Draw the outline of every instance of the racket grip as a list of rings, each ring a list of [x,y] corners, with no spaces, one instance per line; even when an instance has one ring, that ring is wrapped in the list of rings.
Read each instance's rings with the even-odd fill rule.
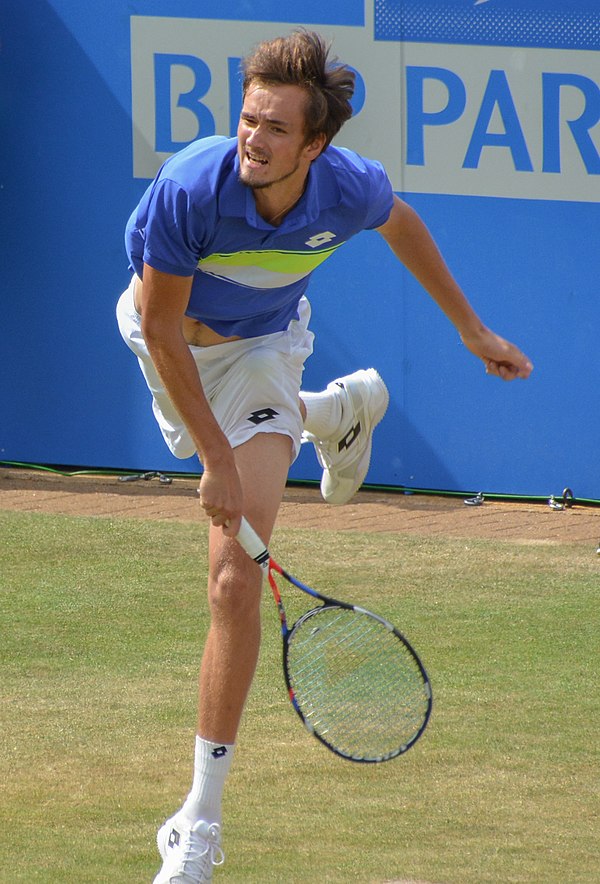
[[[266,572],[268,570],[269,558],[270,558],[268,549],[256,533],[245,517],[242,516],[239,532],[237,536],[237,540],[246,553]]]

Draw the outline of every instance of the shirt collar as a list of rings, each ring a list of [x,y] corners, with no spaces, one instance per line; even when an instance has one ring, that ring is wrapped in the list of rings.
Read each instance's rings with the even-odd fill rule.
[[[337,206],[342,198],[335,174],[327,156],[329,148],[311,163],[306,189],[296,206],[287,214],[277,230],[291,232],[314,222],[323,210]],[[257,212],[252,190],[239,181],[239,158],[236,151],[233,162],[220,190],[218,201],[219,211],[222,216],[237,217],[245,217],[249,225],[256,228],[268,230],[274,229]]]

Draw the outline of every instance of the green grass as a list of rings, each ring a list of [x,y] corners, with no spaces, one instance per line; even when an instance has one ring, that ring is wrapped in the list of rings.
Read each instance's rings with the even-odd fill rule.
[[[406,756],[379,766],[353,765],[335,758],[304,731],[287,701],[280,669],[280,641],[274,605],[265,597],[263,651],[225,795],[225,865],[214,881],[260,884],[267,882],[380,882],[413,878],[443,884],[596,882],[598,878],[598,745],[599,697],[598,558],[589,546],[430,539],[386,535],[278,530],[273,543],[274,554],[291,570],[329,593],[360,602],[397,622],[421,652],[434,686],[434,713],[425,736]],[[0,513],[0,697],[3,709],[0,736],[0,882],[74,882],[78,884],[150,882],[159,864],[154,842],[156,828],[185,796],[191,779],[197,666],[207,624],[205,595],[206,529],[197,525]],[[290,590],[285,597],[298,614],[304,598]]]

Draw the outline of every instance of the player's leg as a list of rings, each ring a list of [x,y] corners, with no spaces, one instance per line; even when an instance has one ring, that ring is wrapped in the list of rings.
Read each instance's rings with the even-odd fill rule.
[[[202,658],[199,681],[198,724],[195,752],[194,776],[191,790],[181,809],[158,831],[158,845],[164,862],[154,884],[170,884],[174,881],[211,881],[212,867],[224,861],[220,845],[221,799],[233,756],[235,739],[245,703],[253,678],[260,646],[260,602],[262,590],[262,573],[243,551],[235,539],[226,537],[220,528],[211,527],[209,535],[209,576],[208,589],[211,620]],[[284,435],[260,433],[234,450],[244,493],[245,513],[265,542],[269,541],[285,485],[292,449],[292,440]]]
[[[224,536],[221,528],[209,528],[209,600],[211,621],[202,661],[199,683],[199,708],[193,785],[182,809],[159,830],[158,843],[164,863],[155,884],[184,880],[210,880],[213,865],[223,860],[220,842],[221,797],[233,754],[235,737],[256,664],[260,640],[260,605],[262,574],[234,540]],[[264,341],[239,341],[222,348],[209,348],[195,355],[202,381],[214,414],[233,447],[244,496],[244,513],[265,541],[269,541],[291,463],[299,449],[302,427],[298,398],[303,363],[310,350],[311,341],[302,329]]]
[[[260,602],[262,575],[257,567],[241,549],[236,540],[225,536],[220,528],[211,527],[209,545],[209,599],[211,623],[203,657],[200,679],[198,733],[213,741],[230,743],[234,740],[249,687],[254,673],[260,640]],[[284,435],[260,433],[234,450],[243,491],[245,515],[265,542],[269,542],[285,486],[292,452],[292,440]]]

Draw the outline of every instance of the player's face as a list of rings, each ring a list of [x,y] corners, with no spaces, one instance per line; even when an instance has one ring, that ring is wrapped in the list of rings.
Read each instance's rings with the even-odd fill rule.
[[[292,85],[272,85],[256,84],[250,86],[245,97],[238,127],[238,152],[240,164],[240,178],[243,183],[255,189],[263,189],[286,181],[294,187],[307,176],[311,161],[320,153],[323,142],[322,136],[310,145],[306,143],[304,112],[306,97],[304,92],[300,87]]]

